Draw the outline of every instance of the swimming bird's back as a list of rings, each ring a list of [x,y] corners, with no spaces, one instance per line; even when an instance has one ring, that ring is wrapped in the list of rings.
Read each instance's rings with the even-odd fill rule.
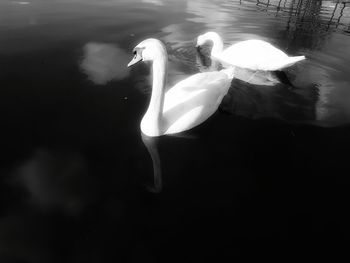
[[[299,57],[290,57],[284,52],[265,41],[259,40],[247,40],[232,45],[223,51],[219,58],[222,61],[231,65],[237,66],[243,68],[248,68],[254,70],[277,70],[291,65],[305,58]]]

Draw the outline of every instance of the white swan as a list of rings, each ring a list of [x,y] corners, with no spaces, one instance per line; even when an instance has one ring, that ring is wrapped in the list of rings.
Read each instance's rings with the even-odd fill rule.
[[[165,91],[168,58],[166,49],[162,42],[156,39],[146,39],[137,45],[134,49],[134,56],[128,65],[128,67],[140,61],[152,61],[153,79],[152,93],[149,106],[141,122],[141,131],[148,136],[159,136],[169,134],[178,133],[192,128],[202,123],[216,111],[224,96],[228,92],[233,76],[233,68],[214,72],[198,73],[183,80],[178,83],[166,92]]]
[[[223,42],[220,36],[214,32],[208,32],[197,37],[197,48],[208,41],[212,41],[213,45],[211,55],[212,56],[227,64],[253,70],[259,70],[270,71],[279,70],[291,66],[297,62],[305,59],[305,56],[300,56],[290,57],[285,53],[280,50],[269,43],[261,40],[250,40],[242,41],[232,45],[224,50]]]

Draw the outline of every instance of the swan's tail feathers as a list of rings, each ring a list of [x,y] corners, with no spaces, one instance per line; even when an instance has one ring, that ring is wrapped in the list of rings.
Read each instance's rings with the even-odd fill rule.
[[[296,63],[300,61],[305,60],[305,56],[296,56],[292,57],[289,57],[284,66],[282,67],[285,68],[291,66]]]
[[[231,67],[227,68],[220,71],[224,73],[228,76],[229,79],[233,79],[235,71],[235,67]]]

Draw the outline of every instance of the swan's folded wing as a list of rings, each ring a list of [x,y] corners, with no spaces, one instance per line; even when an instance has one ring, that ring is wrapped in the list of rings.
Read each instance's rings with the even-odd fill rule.
[[[244,68],[248,68],[254,70],[268,70],[270,63],[274,61],[283,59],[288,58],[287,54],[286,54],[269,43],[261,40],[246,40],[248,41],[243,41],[236,44],[232,45],[224,50],[221,54],[219,58],[222,61],[232,65]]]
[[[165,97],[163,111],[164,112],[177,105],[183,103],[207,89],[214,87],[220,90],[219,92],[222,93],[221,89],[225,90],[226,86],[223,82],[230,81],[225,73],[216,71],[212,72],[198,73],[193,75],[179,82],[174,86],[166,92]],[[217,83],[221,81],[221,84]]]
[[[208,72],[194,75],[180,82],[167,92],[165,96],[163,115],[164,123],[166,134],[176,133],[182,131],[190,129],[200,124],[210,117],[217,109],[228,90],[231,82],[228,78],[226,74],[218,72]]]

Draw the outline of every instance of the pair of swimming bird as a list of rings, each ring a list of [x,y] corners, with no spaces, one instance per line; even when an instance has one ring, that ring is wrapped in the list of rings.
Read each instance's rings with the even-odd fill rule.
[[[229,67],[219,71],[198,73],[187,78],[179,82],[165,93],[168,57],[166,49],[162,42],[156,39],[147,39],[138,44],[133,50],[134,56],[128,65],[128,67],[133,65],[141,61],[152,61],[153,77],[152,93],[149,106],[141,122],[141,130],[145,135],[154,137],[169,134],[177,133],[188,130],[202,123],[212,115],[218,108],[223,98],[227,93],[234,75],[234,67],[239,67],[254,70],[274,71],[288,67],[306,58],[303,56],[289,57],[288,55],[265,41],[257,40],[249,40],[236,43],[225,49],[221,38],[216,32],[209,32],[197,37],[197,46],[202,45],[208,41],[213,41],[213,47],[210,55]]]

